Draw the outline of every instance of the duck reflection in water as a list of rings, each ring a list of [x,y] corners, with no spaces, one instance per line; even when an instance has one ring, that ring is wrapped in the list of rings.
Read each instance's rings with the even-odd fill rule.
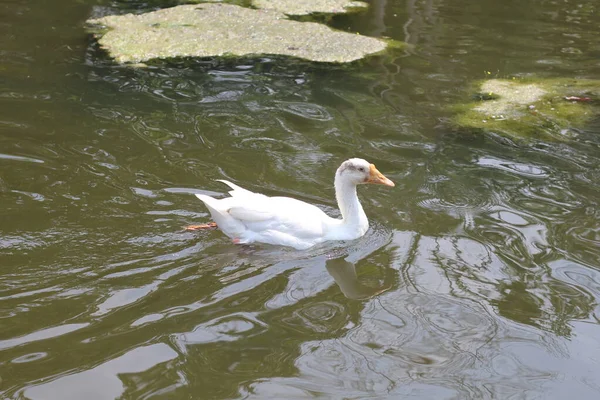
[[[331,275],[342,292],[347,298],[357,300],[367,299],[385,292],[391,288],[389,287],[380,287],[376,288],[367,286],[359,282],[356,272],[355,265],[342,257],[327,259],[326,264],[326,268],[330,275]]]

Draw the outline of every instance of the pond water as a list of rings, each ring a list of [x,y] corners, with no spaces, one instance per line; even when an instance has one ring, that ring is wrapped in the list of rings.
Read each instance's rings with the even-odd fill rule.
[[[464,98],[469,83],[487,76],[600,77],[599,6],[595,0],[440,0],[374,1],[366,14],[335,17],[330,24],[340,29],[408,41],[412,48],[392,59],[375,59],[348,67],[326,67],[274,57],[226,61],[190,60],[135,69],[114,65],[85,32],[83,22],[91,16],[154,9],[174,4],[158,1],[8,0],[0,4],[0,206],[0,397],[8,399],[155,399],[303,398],[532,399],[598,399],[600,392],[600,121],[577,129],[578,136],[565,142],[520,142],[489,134],[472,134],[448,127],[448,107]],[[349,243],[334,243],[303,251],[265,246],[235,247],[220,231],[185,232],[182,226],[209,221],[209,214],[192,193],[224,194],[225,188],[214,179],[230,179],[249,189],[272,195],[292,195],[336,214],[332,177],[341,160],[355,156],[366,158],[397,184],[395,188],[361,187],[359,193],[372,225],[365,237]]]

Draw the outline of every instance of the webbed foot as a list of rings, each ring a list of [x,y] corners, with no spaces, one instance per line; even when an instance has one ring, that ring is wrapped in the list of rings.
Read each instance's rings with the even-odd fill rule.
[[[205,229],[210,229],[217,228],[217,224],[214,222],[210,222],[206,224],[192,225],[190,225],[186,227],[185,228],[186,231],[193,231]]]

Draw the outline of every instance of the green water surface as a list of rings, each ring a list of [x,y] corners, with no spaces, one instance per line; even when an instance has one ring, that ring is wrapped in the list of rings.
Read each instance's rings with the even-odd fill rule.
[[[413,47],[392,59],[374,59],[348,67],[325,66],[268,56],[238,60],[178,60],[138,70],[113,64],[84,30],[84,20],[106,14],[148,11],[176,4],[162,1],[46,0],[6,0],[0,6],[0,398],[48,400],[294,398],[363,399],[598,399],[600,390],[600,122],[577,128],[578,136],[562,143],[539,141],[520,143],[490,133],[480,135],[449,128],[448,106],[463,100],[470,82],[483,78],[521,76],[600,78],[600,6],[596,0],[409,0],[374,0],[368,13],[333,18],[330,23],[339,29],[409,42]],[[372,161],[397,187],[360,187],[359,193],[372,227],[359,241],[326,244],[304,252],[267,246],[234,246],[220,231],[185,232],[182,226],[209,221],[209,214],[192,193],[224,194],[225,188],[213,179],[229,179],[251,190],[300,198],[337,215],[332,184],[335,169],[344,159],[357,156]]]

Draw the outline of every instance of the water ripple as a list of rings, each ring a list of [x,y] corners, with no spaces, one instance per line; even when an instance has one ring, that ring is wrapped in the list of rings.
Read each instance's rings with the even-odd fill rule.
[[[509,2],[372,2],[373,12],[328,20],[335,28],[387,36],[416,45],[408,50],[345,67],[322,65],[275,57],[155,61],[140,69],[114,64],[91,36],[86,39],[79,23],[90,16],[145,11],[159,3],[134,0],[92,7],[84,1],[39,8],[20,2],[4,2],[0,31],[8,46],[0,51],[2,84],[0,215],[1,397],[13,399],[148,398],[298,398],[569,398],[598,398],[600,295],[600,170],[598,121],[594,121],[563,142],[520,141],[448,128],[447,117],[475,79],[492,76],[598,76],[597,7],[590,2],[522,2],[519,14]],[[338,217],[333,186],[334,171],[345,158],[365,157],[397,183],[395,189],[363,184],[357,191],[371,224],[365,236],[354,241],[326,243],[304,251],[260,245],[235,246],[219,231],[186,232],[182,226],[209,221],[209,213],[193,193],[223,196],[226,189],[214,179],[229,179],[257,192],[298,197]]]

